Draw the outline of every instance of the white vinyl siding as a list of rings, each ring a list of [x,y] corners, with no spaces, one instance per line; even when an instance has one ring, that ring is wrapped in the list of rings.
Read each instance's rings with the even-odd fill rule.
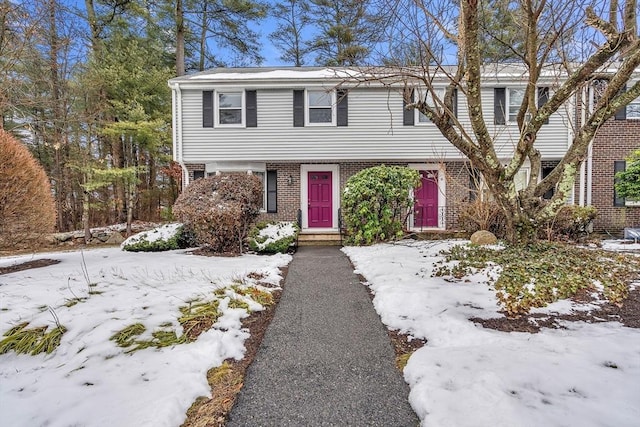
[[[390,160],[423,161],[427,159],[443,159],[452,160],[465,158],[442,135],[435,126],[403,126],[403,100],[400,91],[366,87],[352,88],[349,92],[349,125],[344,127],[330,126],[293,127],[293,104],[292,89],[258,89],[257,106],[258,127],[252,128],[222,127],[202,128],[202,88],[190,89],[185,84],[181,89],[182,115],[182,129],[181,152],[183,161],[202,163],[221,161],[316,161],[351,160]],[[543,126],[537,139],[536,146],[545,158],[559,158],[566,152],[567,142],[566,118],[559,113],[551,116],[550,123]],[[496,149],[501,157],[509,157],[518,139],[517,127],[493,126],[493,87],[482,90],[482,100],[490,133],[496,135]],[[462,124],[469,122],[465,96],[458,96],[458,118]],[[225,88],[214,88],[223,92]]]

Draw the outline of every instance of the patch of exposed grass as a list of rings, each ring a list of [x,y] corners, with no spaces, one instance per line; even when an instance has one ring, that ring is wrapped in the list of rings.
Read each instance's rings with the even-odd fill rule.
[[[73,297],[75,298],[67,299],[64,305],[69,308],[74,306],[79,303],[82,302],[86,301],[88,299],[85,297]]]
[[[151,339],[139,339],[138,337],[145,332],[146,328],[140,323],[130,325],[115,333],[110,339],[122,348],[128,348],[127,352],[132,352],[152,347],[159,348],[191,342],[196,340],[200,334],[211,328],[221,315],[218,298],[226,297],[229,288],[219,288],[214,293],[215,299],[205,301],[196,298],[187,301],[185,306],[179,307],[180,315],[177,319],[184,331],[180,335],[172,328],[174,324],[170,322],[165,322],[159,326],[163,329],[153,331]],[[264,306],[269,306],[275,303],[271,293],[246,284],[240,279],[235,279],[231,288],[236,294],[250,298]],[[239,308],[250,312],[250,307],[248,303],[239,298],[230,298],[228,308]]]
[[[238,285],[232,286],[233,291],[242,296],[247,296],[258,303],[264,306],[271,306],[274,302],[273,296],[269,291],[264,291],[255,287],[242,287]]]
[[[478,246],[468,246],[458,245],[443,253],[446,257],[446,263],[435,270],[433,276],[450,276],[460,279],[492,264],[502,266],[502,272],[498,278],[492,280],[498,299],[507,315],[514,316],[528,313],[531,308],[544,306],[555,301],[572,297],[579,291],[584,290],[601,293],[606,299],[615,304],[619,304],[627,297],[629,284],[640,276],[640,258],[618,253],[582,248],[566,244],[546,242],[539,242],[534,244],[523,246],[512,246],[499,250]]]
[[[249,306],[246,302],[239,299],[234,298],[229,301],[228,307],[231,308],[238,308],[243,309],[247,311],[249,311]]]
[[[131,346],[135,344],[136,338],[140,335],[145,332],[146,328],[143,324],[137,323],[128,326],[117,332],[110,337],[110,340],[115,341],[118,346],[126,348]]]
[[[186,335],[178,336],[174,330],[157,330],[152,333],[152,338],[146,340],[136,338],[146,331],[146,327],[141,323],[137,323],[128,326],[117,332],[109,338],[113,341],[120,347],[129,348],[128,352],[132,352],[152,347],[157,348],[166,347],[187,342]]]
[[[27,328],[29,323],[25,322],[18,325],[3,334],[4,338],[0,343],[0,354],[4,354],[10,351],[13,351],[19,354],[25,354],[36,355],[42,353],[51,354],[60,344],[62,336],[67,330],[64,326],[58,324],[57,326],[49,330],[48,326],[37,327],[33,328]]]
[[[207,378],[212,392],[212,399],[202,397],[197,399],[187,411],[187,420],[181,427],[201,427],[224,426],[227,418],[227,416],[235,402],[236,397],[243,385],[244,369],[237,365],[225,361],[223,364],[215,368],[210,369],[207,374]]]
[[[197,302],[193,302],[186,306],[180,307],[181,315],[178,320],[184,329],[184,333],[190,341],[194,341],[203,332],[209,329],[213,325],[220,315],[219,308],[219,300],[211,300],[213,301]]]
[[[411,353],[405,353],[397,356],[396,359],[396,367],[402,372],[406,366],[410,357],[412,356],[413,352],[409,352]]]

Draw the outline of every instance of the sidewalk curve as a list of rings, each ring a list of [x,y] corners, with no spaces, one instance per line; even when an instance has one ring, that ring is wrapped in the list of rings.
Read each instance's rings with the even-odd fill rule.
[[[226,427],[275,426],[416,426],[420,423],[407,400],[409,389],[394,364],[394,354],[386,331],[372,305],[365,287],[360,284],[347,257],[336,247],[302,247],[294,256],[289,268],[282,297],[254,361],[247,372],[243,386]]]

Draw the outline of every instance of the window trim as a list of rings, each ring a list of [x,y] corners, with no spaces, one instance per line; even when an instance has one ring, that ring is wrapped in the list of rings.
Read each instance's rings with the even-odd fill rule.
[[[414,126],[433,126],[434,124],[427,116],[423,114],[416,108],[414,111],[415,116],[414,119]],[[443,99],[445,94],[445,88],[433,88],[437,96]],[[428,89],[425,94],[430,97],[431,93]],[[420,118],[424,116],[426,121],[421,121]]]
[[[494,106],[494,125],[499,126],[517,125],[517,111],[513,121],[511,119],[510,109],[511,93],[512,90],[526,90],[526,87],[520,86],[502,86],[494,88],[494,98],[493,102]],[[538,109],[544,104],[540,104],[540,100],[541,90],[546,93],[546,101],[547,103],[551,96],[551,88],[548,86],[536,86],[535,97],[535,102]],[[549,120],[548,118],[543,124],[548,124]],[[501,101],[505,104],[500,105]]]
[[[624,107],[625,109],[625,118],[629,120],[640,120],[640,96],[633,101]],[[629,107],[632,103],[638,106],[638,115],[631,116],[630,114]]]
[[[337,123],[337,103],[336,92],[335,90],[327,91],[321,88],[317,89],[306,89],[304,101],[305,101],[305,126],[316,127],[335,127]],[[312,93],[317,93],[320,92],[331,95],[331,102],[330,106],[331,110],[331,122],[318,123],[310,121],[310,111],[311,107],[309,101],[309,95]]]
[[[223,90],[216,90],[214,96],[214,113],[215,127],[228,128],[241,128],[246,127],[246,91],[242,89],[227,89]],[[219,99],[221,94],[241,94],[241,104],[240,108],[241,112],[241,123],[220,123],[220,105]],[[238,108],[221,108],[224,109],[231,109],[235,110]]]
[[[515,113],[515,116],[513,120],[511,118],[511,110],[510,112],[511,104],[510,106],[511,98],[511,90],[522,90],[524,98],[524,91],[526,91],[526,87],[507,86],[505,92],[505,121],[507,125],[512,124],[510,125],[517,124],[517,115],[520,108],[522,104],[522,102],[518,105],[518,109]],[[536,94],[536,104],[537,102],[537,92]]]
[[[640,200],[633,200],[617,196],[617,192],[615,188],[615,183],[618,181],[615,175],[619,172],[626,170],[627,164],[627,160],[615,160],[614,163],[614,175],[613,198],[613,207],[636,207],[640,206]],[[638,120],[635,117],[634,120]]]

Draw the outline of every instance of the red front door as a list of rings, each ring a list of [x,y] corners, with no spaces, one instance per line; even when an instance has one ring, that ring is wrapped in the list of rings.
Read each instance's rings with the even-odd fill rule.
[[[422,185],[415,190],[414,223],[415,227],[438,227],[438,186],[437,171],[420,171]]]
[[[332,172],[308,172],[308,227],[313,227],[332,228],[332,215],[333,211],[332,200]]]

